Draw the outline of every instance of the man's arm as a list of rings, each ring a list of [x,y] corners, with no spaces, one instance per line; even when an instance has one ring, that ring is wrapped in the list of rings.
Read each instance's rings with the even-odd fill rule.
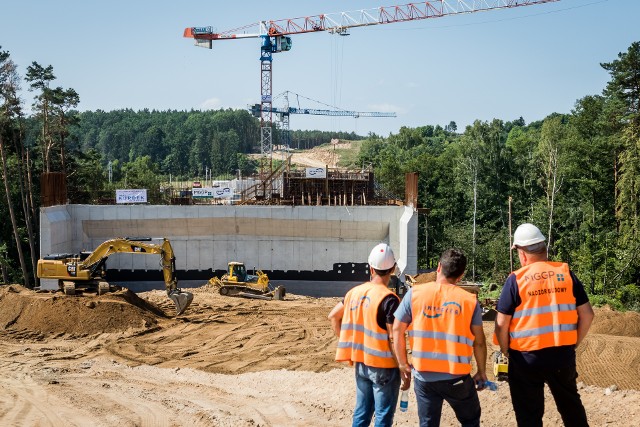
[[[411,380],[411,366],[408,364],[406,350],[406,344],[405,333],[409,325],[408,323],[402,322],[396,318],[394,321],[391,333],[392,341],[393,351],[398,362],[400,373],[401,373],[402,383],[401,389],[406,390],[409,388]]]
[[[504,355],[508,355],[509,345],[509,327],[512,317],[513,316],[498,312],[495,322],[495,332],[498,343],[500,347],[500,350]]]
[[[474,335],[473,351],[477,366],[477,372],[473,378],[476,384],[487,382],[486,370],[487,350],[484,332],[482,325],[471,325],[471,330]]]
[[[578,334],[576,346],[579,345],[584,338],[587,334],[592,322],[594,317],[594,313],[590,303],[588,302],[577,307],[578,320],[577,327],[577,334]]]
[[[341,325],[344,312],[344,304],[340,301],[331,311],[328,316],[329,321],[330,319],[331,325],[335,335],[339,337],[340,335]]]

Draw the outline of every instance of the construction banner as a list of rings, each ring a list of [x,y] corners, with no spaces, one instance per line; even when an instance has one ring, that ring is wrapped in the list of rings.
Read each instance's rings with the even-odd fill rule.
[[[123,203],[147,203],[147,189],[124,189],[122,190],[116,190],[116,203],[120,204]]]
[[[324,168],[306,168],[306,178],[326,178],[326,169]]]

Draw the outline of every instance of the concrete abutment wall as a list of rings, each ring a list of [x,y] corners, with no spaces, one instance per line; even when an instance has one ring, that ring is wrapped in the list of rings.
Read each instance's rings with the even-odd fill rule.
[[[177,271],[225,270],[228,261],[243,261],[249,270],[255,267],[267,271],[299,272],[304,271],[333,271],[337,264],[354,263],[366,263],[369,252],[374,245],[381,242],[389,243],[393,249],[402,273],[415,274],[417,269],[417,215],[412,208],[398,206],[354,207],[310,206],[227,206],[213,205],[185,206],[122,205],[108,206],[85,205],[61,205],[41,209],[41,256],[56,253],[77,253],[84,250],[92,250],[106,240],[117,237],[168,237],[174,249]],[[107,262],[108,270],[159,270],[159,257],[115,253]]]

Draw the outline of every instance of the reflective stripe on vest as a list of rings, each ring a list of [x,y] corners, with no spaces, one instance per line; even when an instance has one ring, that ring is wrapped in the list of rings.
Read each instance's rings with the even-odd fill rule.
[[[344,311],[339,340],[336,353],[336,361],[360,362],[372,367],[389,368],[397,367],[397,363],[393,357],[390,347],[388,334],[386,329],[381,329],[377,322],[378,309],[383,299],[394,292],[384,286],[367,282],[350,290],[345,297],[344,304]]]
[[[539,350],[544,348],[577,344],[577,317],[576,302],[573,293],[573,284],[568,265],[563,263],[551,262],[536,262],[514,272],[521,302],[513,314],[510,325],[510,348],[520,351],[532,351]]]
[[[412,363],[415,368],[420,371],[440,372],[458,375],[468,374],[471,370],[474,336],[471,331],[471,324],[477,301],[475,296],[454,285],[431,283],[415,285],[412,290],[411,302],[412,310],[412,322],[408,331],[412,353]]]

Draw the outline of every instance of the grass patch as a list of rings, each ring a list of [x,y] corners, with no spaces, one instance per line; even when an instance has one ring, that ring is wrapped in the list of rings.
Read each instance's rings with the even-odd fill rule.
[[[363,141],[350,141],[351,145],[351,149],[336,149],[335,152],[339,157],[338,166],[344,168],[353,169],[357,169],[360,167],[358,159],[360,151]]]

